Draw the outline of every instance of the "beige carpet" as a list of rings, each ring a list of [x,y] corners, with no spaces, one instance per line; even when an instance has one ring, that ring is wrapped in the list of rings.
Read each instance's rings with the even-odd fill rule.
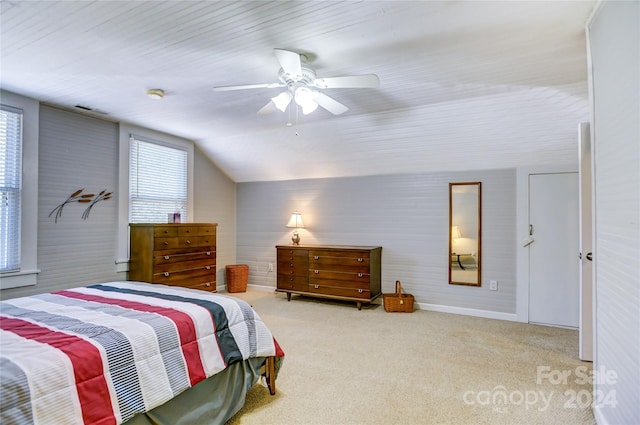
[[[591,386],[584,377],[591,371],[591,364],[578,361],[578,331],[425,311],[410,313],[386,313],[379,301],[358,311],[355,304],[295,297],[287,303],[285,295],[249,289],[247,293],[229,294],[249,301],[272,331],[285,352],[285,360],[277,381],[277,394],[271,397],[264,386],[256,385],[249,392],[244,407],[227,424],[580,424],[596,424],[590,408]]]

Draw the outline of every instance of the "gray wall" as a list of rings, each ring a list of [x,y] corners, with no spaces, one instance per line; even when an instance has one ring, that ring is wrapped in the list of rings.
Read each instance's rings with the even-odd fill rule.
[[[40,270],[36,285],[2,290],[0,297],[5,299],[112,280],[126,280],[126,273],[116,271],[116,261],[118,225],[118,197],[128,195],[118,193],[118,174],[119,124],[47,106],[40,106],[38,209],[38,244],[37,265]],[[219,223],[218,246],[218,285],[224,284],[224,264],[235,263],[235,184],[204,156],[202,152],[196,149],[194,161],[194,221]],[[86,205],[75,203],[67,204],[57,222],[48,214],[72,193],[83,187],[87,193],[98,193],[104,189],[115,192],[112,199],[96,204],[86,221],[81,218]]]
[[[595,266],[595,345],[594,367],[599,373],[595,388],[601,406],[594,411],[599,424],[640,424],[639,390],[640,386],[640,121],[640,2],[604,2],[589,25],[591,50],[594,112],[593,124],[595,212],[594,262]]]
[[[293,210],[302,212],[305,228],[299,231],[302,244],[378,245],[383,247],[382,260],[383,292],[394,292],[396,280],[400,280],[406,290],[414,295],[418,303],[515,314],[516,262],[515,250],[516,202],[516,173],[514,169],[486,171],[412,174],[348,178],[242,183],[237,185],[237,261],[250,266],[249,284],[276,287],[276,274],[268,272],[268,264],[276,262],[275,244],[290,244],[292,230],[284,227]],[[449,182],[482,181],[482,287],[468,287],[448,284]],[[499,291],[490,291],[488,283],[491,278],[499,281]]]

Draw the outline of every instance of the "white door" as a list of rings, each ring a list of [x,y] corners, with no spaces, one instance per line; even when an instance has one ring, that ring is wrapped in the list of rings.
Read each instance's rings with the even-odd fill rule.
[[[529,176],[529,216],[534,242],[530,245],[529,256],[529,322],[557,326],[579,328],[579,240],[578,173],[560,173],[558,174],[537,174]]]

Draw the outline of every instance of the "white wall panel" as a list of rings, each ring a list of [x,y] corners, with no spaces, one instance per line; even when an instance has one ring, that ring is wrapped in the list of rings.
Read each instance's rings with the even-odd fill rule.
[[[217,285],[218,289],[225,284],[224,275],[226,264],[235,264],[236,252],[236,217],[235,184],[204,156],[200,150],[196,148],[194,158],[194,222],[217,223],[217,252],[216,263]]]
[[[117,188],[118,125],[114,123],[87,117],[41,105],[40,120],[39,215],[38,262],[41,272],[38,278],[38,291],[42,292],[116,279],[114,258],[116,238],[118,193]],[[88,204],[73,202],[65,206],[56,224],[54,216],[48,217],[52,210],[78,189],[84,189],[84,193],[98,194],[102,189],[113,193],[112,198],[98,203],[92,209],[88,218],[83,220],[82,215]]]
[[[292,211],[297,210],[302,213],[305,225],[299,232],[303,244],[379,245],[383,247],[382,260],[383,292],[394,292],[396,280],[401,280],[406,290],[415,295],[417,302],[506,313],[515,313],[516,260],[515,249],[515,169],[470,172],[428,173],[329,179],[318,179],[237,184],[238,231],[237,262],[250,264],[250,284],[275,287],[275,272],[268,272],[268,263],[275,263],[275,244],[290,244],[292,230],[284,227]],[[448,285],[448,182],[482,181],[483,198],[482,269],[482,288]],[[489,279],[499,280],[499,291],[489,291]]]

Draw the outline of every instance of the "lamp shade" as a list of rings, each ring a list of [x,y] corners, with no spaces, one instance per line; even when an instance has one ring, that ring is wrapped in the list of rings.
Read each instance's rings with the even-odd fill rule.
[[[276,96],[271,99],[274,104],[275,104],[276,108],[283,112],[285,112],[286,109],[290,102],[292,97],[290,93],[287,91],[285,91]]]
[[[304,223],[303,225],[302,217],[300,213],[296,211],[296,212],[292,213],[290,218],[287,224],[286,223],[286,227],[293,228],[304,228]]]
[[[452,226],[451,233],[452,240],[453,239],[458,239],[462,237],[458,226]]]
[[[317,94],[318,93],[304,86],[296,88],[294,95],[294,99],[297,104],[301,107],[304,115],[306,115],[316,110],[318,106],[317,102],[315,100]]]

